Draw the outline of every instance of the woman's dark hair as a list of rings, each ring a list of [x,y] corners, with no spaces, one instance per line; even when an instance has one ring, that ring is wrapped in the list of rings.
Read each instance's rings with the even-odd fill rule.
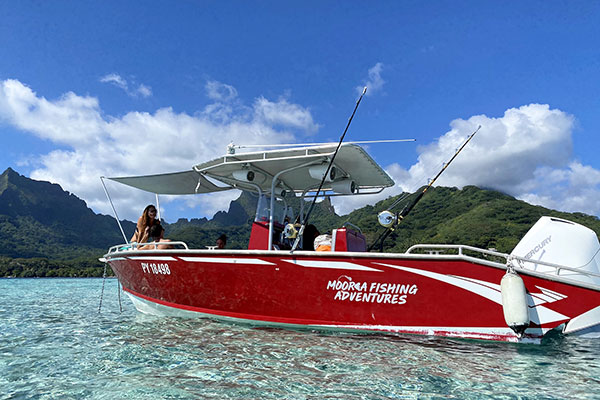
[[[225,245],[227,242],[227,236],[225,234],[221,234],[218,238],[217,240],[221,240]]]
[[[157,239],[160,238],[161,234],[163,233],[164,229],[160,223],[157,223],[150,227],[149,233],[149,237]]]
[[[144,210],[142,214],[142,222],[143,226],[149,226],[150,224],[150,218],[148,214],[151,209],[155,209],[156,211],[156,207],[154,205],[150,204],[144,209]]]

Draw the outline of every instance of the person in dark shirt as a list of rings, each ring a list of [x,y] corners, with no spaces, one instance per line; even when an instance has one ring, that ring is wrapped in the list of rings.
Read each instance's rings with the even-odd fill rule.
[[[302,250],[314,251],[314,241],[316,237],[320,235],[319,231],[318,230],[314,225],[310,224],[308,225],[307,225],[304,231],[302,241]]]
[[[161,225],[157,223],[152,226],[149,230],[149,235],[148,244],[145,245],[139,248],[140,250],[163,249],[167,249],[173,246],[166,244],[162,244],[171,241],[163,238],[164,233],[164,229]]]
[[[216,242],[216,249],[224,249],[227,243],[227,238],[225,234],[221,234],[223,235],[220,235]]]

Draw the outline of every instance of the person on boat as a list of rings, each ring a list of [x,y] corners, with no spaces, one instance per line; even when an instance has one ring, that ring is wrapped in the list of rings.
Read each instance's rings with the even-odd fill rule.
[[[139,248],[139,250],[162,249],[167,249],[173,247],[168,244],[157,244],[160,243],[167,243],[171,240],[163,238],[164,233],[164,229],[159,223],[155,223],[151,228],[150,226],[148,237],[149,235],[148,243],[150,243]]]
[[[314,244],[315,238],[320,235],[318,229],[312,224],[308,224],[305,229],[303,234],[302,241],[302,250],[315,251]]]
[[[157,213],[157,209],[154,205],[150,204],[144,210],[141,217],[138,219],[136,229],[130,241],[131,242],[144,243],[148,241],[150,228],[154,225],[161,223],[156,217]]]
[[[224,249],[227,243],[227,236],[224,234],[223,234],[219,236],[219,237],[216,241],[216,249]]]

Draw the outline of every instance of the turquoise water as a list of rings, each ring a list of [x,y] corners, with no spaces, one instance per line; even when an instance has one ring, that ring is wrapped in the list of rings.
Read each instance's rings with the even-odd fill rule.
[[[600,398],[600,340],[555,336],[541,345],[521,345],[445,339],[415,336],[389,336],[338,334],[270,329],[260,329],[205,320],[191,320],[145,316],[136,312],[126,296],[121,296],[123,311],[119,311],[117,280],[106,280],[102,311],[98,313],[102,279],[0,279],[0,399],[349,399],[419,399],[442,398],[475,399],[483,398],[506,399],[585,399]]]

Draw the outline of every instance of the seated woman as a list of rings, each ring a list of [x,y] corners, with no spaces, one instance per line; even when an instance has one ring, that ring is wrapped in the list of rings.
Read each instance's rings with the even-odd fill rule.
[[[151,204],[144,209],[142,216],[138,219],[136,229],[130,241],[131,243],[135,242],[140,243],[144,243],[148,241],[149,235],[149,231],[152,226],[161,222],[157,219],[156,220],[157,211],[155,207]]]
[[[163,243],[167,243],[171,240],[163,238],[164,233],[164,229],[161,225],[157,223],[152,226],[149,230],[149,239],[148,242],[150,243],[138,248],[140,250],[166,249],[172,248],[172,246],[167,244],[161,244]]]

